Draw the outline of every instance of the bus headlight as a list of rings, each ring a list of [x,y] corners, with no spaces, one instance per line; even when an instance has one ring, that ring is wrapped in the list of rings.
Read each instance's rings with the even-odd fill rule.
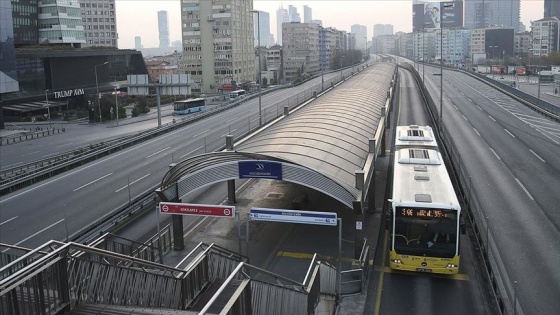
[[[399,259],[393,259],[392,262],[396,264],[402,264],[402,261]]]
[[[448,263],[446,267],[449,268],[457,268],[458,266],[454,264]]]

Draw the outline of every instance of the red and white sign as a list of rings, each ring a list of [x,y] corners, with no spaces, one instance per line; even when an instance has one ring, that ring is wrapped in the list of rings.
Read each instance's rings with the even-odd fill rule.
[[[199,204],[177,203],[165,202],[160,202],[159,207],[160,213],[175,214],[184,215],[207,216],[224,217],[231,218],[235,217],[235,207],[233,206],[207,205]]]

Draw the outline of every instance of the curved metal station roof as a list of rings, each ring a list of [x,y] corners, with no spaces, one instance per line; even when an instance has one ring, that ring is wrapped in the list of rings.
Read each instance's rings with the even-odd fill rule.
[[[351,207],[353,201],[359,199],[360,190],[356,188],[355,172],[363,169],[369,154],[369,142],[374,136],[381,117],[381,109],[385,106],[393,75],[395,71],[395,65],[391,63],[379,63],[368,67],[314,100],[293,110],[290,114],[250,137],[237,143],[234,148],[235,152],[218,152],[205,154],[205,158],[195,157],[184,161],[168,172],[162,183],[162,188],[174,181],[180,182],[189,173],[197,173],[201,176],[208,177],[209,173],[203,176],[201,168],[214,167],[221,168],[220,180],[235,178],[237,169],[233,170],[234,161],[257,159],[283,162],[283,179],[305,185],[327,194]],[[200,185],[211,184],[209,180],[199,181],[190,179],[190,185]],[[218,177],[217,169],[211,173]],[[216,179],[212,183],[220,181]]]

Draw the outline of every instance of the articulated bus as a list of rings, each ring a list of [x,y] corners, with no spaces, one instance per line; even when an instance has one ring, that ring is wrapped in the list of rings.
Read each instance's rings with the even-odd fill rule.
[[[392,198],[391,203],[390,228],[391,234],[390,255],[390,268],[407,271],[447,274],[458,274],[460,258],[459,249],[461,208],[453,186],[439,150],[431,127],[412,125],[410,126],[397,126],[397,133],[395,139],[395,149]]]
[[[246,91],[241,89],[239,90],[233,91],[229,93],[230,100],[235,100],[235,99],[244,97],[246,95]]]
[[[194,99],[189,99],[185,100],[175,101],[173,105],[174,107],[173,115],[184,115],[196,112],[203,111],[206,109],[206,102],[204,98],[196,98]]]

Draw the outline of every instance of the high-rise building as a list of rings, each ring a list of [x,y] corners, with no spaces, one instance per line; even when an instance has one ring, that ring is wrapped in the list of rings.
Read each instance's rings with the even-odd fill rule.
[[[143,48],[141,42],[141,36],[135,36],[134,41],[135,39],[135,49],[137,50],[141,50]]]
[[[214,93],[226,86],[232,86],[232,80],[237,84],[255,81],[255,59],[253,35],[254,28],[252,14],[253,0],[216,0],[212,1],[184,0],[180,2],[182,15],[181,20],[182,29],[183,59],[182,70],[191,75],[193,81],[192,88],[193,93]]]
[[[290,16],[287,10],[281,7],[277,10],[276,14],[277,28],[277,44],[282,45],[282,39],[283,41],[282,34],[282,24],[286,22],[290,22]]]
[[[37,0],[21,0],[17,2],[17,7],[13,7],[11,11],[13,19],[19,22],[13,24],[13,30],[15,47],[19,47],[25,45],[37,45],[39,42],[38,27],[37,29],[38,21],[38,5]]]
[[[320,67],[319,60],[319,25],[312,23],[283,23],[283,41],[284,79],[289,82],[300,76],[307,75],[313,75],[319,72]]]
[[[560,35],[560,20],[556,17],[548,17],[532,22],[531,21],[532,44],[530,49],[533,56],[543,56],[548,55],[554,52],[560,52],[560,43],[559,39]]]
[[[298,12],[297,13],[297,9],[295,6],[289,5],[288,7],[288,11],[290,18],[290,22],[301,22],[301,18]]]
[[[516,31],[520,30],[520,0],[510,0],[506,1],[500,0],[469,0],[464,3],[465,12],[464,17],[465,17],[464,22],[465,27],[470,29],[492,27],[501,27],[514,28]]]
[[[82,47],[102,46],[109,47],[118,47],[118,38],[116,18],[115,0],[79,0],[76,2],[68,1],[64,1],[68,3],[74,3],[79,6],[81,17],[85,32],[85,43]],[[57,1],[57,3],[64,3],[61,1]]]
[[[159,11],[157,12],[158,16],[158,21],[159,43],[159,48],[167,48],[170,46],[169,29],[169,25],[168,20],[167,11]]]
[[[16,69],[16,62],[14,40],[12,12],[12,6],[10,0],[0,0],[0,20],[3,24],[0,28],[0,50],[2,51],[0,63],[0,95],[6,93],[15,92],[19,90]],[[0,119],[0,124],[2,124],[3,119]],[[0,106],[0,117],[2,110]]]
[[[554,16],[560,18],[560,1],[556,0],[544,0],[544,17],[552,17]]]
[[[356,44],[356,49],[362,50],[366,50],[367,42],[367,28],[365,25],[353,24],[355,25],[351,25],[351,33],[355,34]]]
[[[373,27],[373,35],[374,37],[386,35],[393,35],[393,25],[389,24],[375,24]]]
[[[312,21],[312,10],[310,6],[305,5],[303,6],[304,16],[304,23],[311,23]]]
[[[260,32],[260,45],[264,47],[269,47],[273,45],[273,42],[270,41],[270,16],[268,12],[261,11],[260,10],[258,14],[253,14],[254,36],[255,41],[253,46],[258,47],[259,36]]]
[[[84,24],[80,15],[80,3],[69,1],[38,1],[38,28],[39,34],[38,38],[40,44],[67,44],[76,47],[81,47],[85,42]]]

